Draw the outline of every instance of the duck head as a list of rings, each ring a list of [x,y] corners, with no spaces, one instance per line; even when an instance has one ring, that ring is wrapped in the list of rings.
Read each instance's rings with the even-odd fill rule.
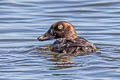
[[[52,25],[51,26],[49,30],[44,34],[39,37],[38,36],[38,40],[42,41],[47,40],[53,39],[66,38],[73,38],[71,39],[77,38],[77,35],[75,30],[72,24],[69,23],[64,21],[60,21],[58,22],[57,22]]]

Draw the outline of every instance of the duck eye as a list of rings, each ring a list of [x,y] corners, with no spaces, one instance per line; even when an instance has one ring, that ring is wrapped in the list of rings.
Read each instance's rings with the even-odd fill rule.
[[[63,25],[59,25],[58,28],[59,30],[63,29]]]

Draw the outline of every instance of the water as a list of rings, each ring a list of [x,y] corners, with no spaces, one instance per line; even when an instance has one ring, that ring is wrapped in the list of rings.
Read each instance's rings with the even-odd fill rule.
[[[119,80],[120,76],[120,6],[120,1],[118,0],[59,0],[61,1],[53,0],[0,0],[0,80]],[[85,38],[94,43],[100,49],[97,51],[89,55],[83,56],[71,57],[71,61],[75,63],[76,64],[63,64],[56,60],[54,59],[56,59],[54,55],[50,55],[51,52],[46,50],[42,50],[42,51],[38,49],[40,47],[45,48],[47,44],[51,44],[55,41],[54,40],[46,41],[43,42],[37,41],[37,37],[47,31],[53,23],[57,21],[67,21],[73,24],[74,25],[78,35]]]

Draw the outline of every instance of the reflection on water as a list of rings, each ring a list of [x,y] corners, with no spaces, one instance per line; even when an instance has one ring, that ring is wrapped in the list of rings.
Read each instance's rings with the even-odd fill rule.
[[[54,80],[65,80],[63,79],[70,80],[74,79],[89,80],[118,80],[120,77],[120,64],[119,66],[120,58],[120,22],[120,10],[119,6],[120,2],[119,0],[110,0],[112,1],[104,0],[96,0],[92,1],[88,0],[68,0],[64,1],[64,0],[59,1],[55,0],[1,0],[0,3],[0,79],[3,80],[38,80],[42,79],[47,80],[49,79]],[[67,21],[73,24],[74,25],[78,35],[87,39],[91,42],[95,43],[99,50],[92,54],[84,56],[80,56],[74,57],[70,56],[59,56],[54,53],[50,52],[47,48],[48,44],[52,44],[55,40],[41,42],[37,41],[37,37],[47,31],[53,23],[57,21]],[[62,61],[66,60],[71,63],[69,64]]]

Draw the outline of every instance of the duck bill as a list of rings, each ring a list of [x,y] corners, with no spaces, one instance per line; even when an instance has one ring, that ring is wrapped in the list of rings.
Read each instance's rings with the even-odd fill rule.
[[[38,38],[39,41],[42,41],[54,39],[54,36],[50,35],[52,34],[46,33],[44,34],[39,37]]]

